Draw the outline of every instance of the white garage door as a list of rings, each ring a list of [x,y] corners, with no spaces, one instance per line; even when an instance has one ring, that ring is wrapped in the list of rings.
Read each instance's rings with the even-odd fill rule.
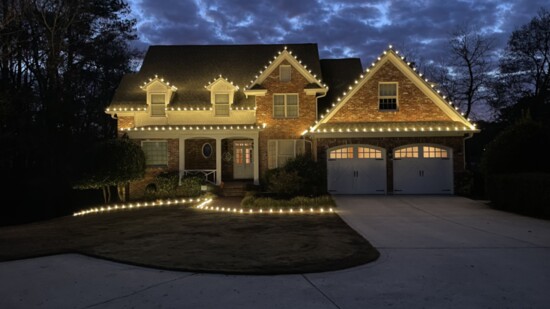
[[[408,145],[394,150],[393,173],[395,194],[453,194],[453,176],[452,153],[451,149],[445,147],[432,145]]]
[[[327,152],[327,179],[328,191],[333,194],[386,194],[386,159],[385,149],[367,145],[346,145],[329,149]]]

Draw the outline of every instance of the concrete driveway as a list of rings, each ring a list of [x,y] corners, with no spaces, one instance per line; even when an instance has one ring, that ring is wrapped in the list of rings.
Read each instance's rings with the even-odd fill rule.
[[[373,263],[341,271],[301,275],[267,276],[232,276],[164,271],[125,265],[77,255],[62,255],[0,263],[0,308],[548,308],[550,304],[550,222],[491,210],[482,203],[459,197],[417,196],[336,196],[339,213],[346,222],[363,235],[381,251],[381,258]]]

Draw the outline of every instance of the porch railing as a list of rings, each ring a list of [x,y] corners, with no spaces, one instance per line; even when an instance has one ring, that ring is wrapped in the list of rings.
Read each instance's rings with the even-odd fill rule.
[[[216,184],[216,170],[214,169],[187,169],[183,171],[182,177],[189,176],[203,176],[207,182],[214,184]]]

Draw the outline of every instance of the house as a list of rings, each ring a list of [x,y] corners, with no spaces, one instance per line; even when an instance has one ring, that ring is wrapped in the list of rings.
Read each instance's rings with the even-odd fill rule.
[[[179,175],[198,174],[214,184],[236,180],[247,180],[259,185],[262,174],[269,169],[280,167],[289,159],[305,153],[327,164],[328,191],[335,194],[453,194],[455,180],[464,170],[464,140],[479,131],[469,120],[465,119],[439,91],[390,47],[364,71],[360,59],[319,59],[317,44],[269,45],[226,45],[150,46],[139,72],[124,76],[106,113],[117,119],[119,132],[142,145],[147,161],[147,174],[144,180],[130,183],[131,198],[140,197],[155,175],[163,171],[179,171]]]

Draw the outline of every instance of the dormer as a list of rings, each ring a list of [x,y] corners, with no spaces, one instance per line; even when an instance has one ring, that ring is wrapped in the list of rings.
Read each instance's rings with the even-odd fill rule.
[[[156,74],[154,78],[149,78],[149,80],[145,82],[139,87],[146,92],[147,107],[149,111],[149,115],[152,117],[166,117],[166,108],[175,92],[178,89],[163,78],[159,78]]]
[[[215,79],[206,86],[205,87],[210,93],[210,98],[214,115],[214,116],[225,117],[229,116],[230,114],[231,107],[234,101],[234,95],[236,91],[240,88],[232,82],[220,75],[219,77]]]
[[[244,91],[245,95],[250,96],[248,95],[262,96],[266,94],[267,90],[261,85],[274,71],[278,77],[278,81],[282,83],[292,83],[294,79],[293,74],[293,70],[304,77],[308,83],[304,87],[304,91],[306,95],[312,95],[323,94],[328,91],[328,87],[319,79],[318,79],[316,74],[309,69],[294,54],[285,47],[284,50],[278,52],[278,55],[274,56],[274,59],[260,71],[246,88]]]

